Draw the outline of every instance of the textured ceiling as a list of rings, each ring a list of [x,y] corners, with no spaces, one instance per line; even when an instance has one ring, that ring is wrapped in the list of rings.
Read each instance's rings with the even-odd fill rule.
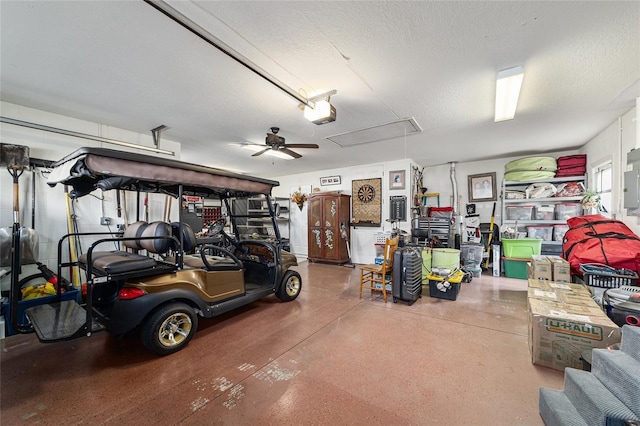
[[[162,136],[182,143],[183,160],[271,176],[406,158],[427,165],[520,155],[579,147],[628,110],[637,95],[640,75],[640,2],[308,2],[247,1],[173,2],[168,3],[292,89],[309,95],[333,89],[338,91],[331,99],[337,110],[337,121],[319,126],[306,122],[296,100],[204,42],[144,2],[1,2],[0,98],[4,101],[144,133],[161,124],[169,126]],[[392,121],[413,116],[423,130],[422,134],[352,147],[341,147],[323,138]],[[493,123],[496,72],[520,64],[526,72],[515,120]],[[229,143],[262,143],[270,126],[279,126],[288,143],[318,143],[320,150],[296,150],[305,157],[289,161],[266,156],[257,157]]]

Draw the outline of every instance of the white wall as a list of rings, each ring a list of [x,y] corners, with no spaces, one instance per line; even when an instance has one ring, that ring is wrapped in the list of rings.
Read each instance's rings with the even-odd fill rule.
[[[39,239],[39,260],[53,270],[57,267],[57,245],[59,238],[67,232],[67,211],[63,186],[59,185],[52,188],[46,184],[47,177],[43,169],[38,169],[35,178],[36,187],[35,226]],[[2,143],[28,146],[30,158],[53,161],[57,161],[80,147],[101,147],[136,152],[136,150],[109,144],[103,144],[91,141],[4,123],[0,123],[0,139]],[[0,106],[3,116],[15,119],[122,141],[154,147],[151,134],[140,134],[95,123],[70,118],[13,104],[2,102]],[[85,196],[74,202],[79,231],[84,232],[108,231],[107,227],[100,225],[100,216],[112,217],[114,224],[124,224],[124,218],[117,218],[115,192],[94,191],[93,196]],[[3,168],[0,172],[0,227],[11,227],[13,223],[12,176]],[[27,170],[19,179],[19,222],[22,226],[31,227],[33,174]],[[164,210],[165,196],[151,193],[149,210],[151,220],[160,220]],[[159,147],[176,152],[176,158],[180,159],[180,147],[178,143],[162,139]],[[135,222],[135,194],[127,198],[130,220]],[[0,287],[4,290],[8,288],[8,275],[0,281]],[[33,270],[33,265],[23,268],[25,274]],[[172,208],[172,212],[177,212],[177,203]],[[88,241],[84,241],[83,248],[87,247]]]
[[[640,217],[628,216],[623,208],[623,200],[624,172],[631,168],[627,164],[626,154],[634,148],[640,148],[638,124],[638,107],[636,106],[618,119],[591,140],[580,150],[587,155],[590,187],[594,187],[593,182],[594,174],[592,169],[606,160],[611,160],[613,180],[612,187],[612,199],[614,203],[612,214],[615,218],[621,220],[637,234],[640,235]]]
[[[352,195],[352,180],[378,178],[382,178],[382,225],[378,227],[351,227],[351,245],[352,259],[354,263],[367,263],[372,262],[375,256],[375,232],[391,232],[392,226],[387,220],[390,216],[389,196],[406,196],[408,207],[411,203],[411,190],[412,186],[411,173],[413,163],[409,160],[398,160],[389,162],[372,164],[292,175],[287,175],[274,178],[280,182],[280,186],[274,189],[274,196],[288,196],[300,187],[313,191],[315,189],[324,192],[337,192]],[[291,208],[291,250],[300,260],[307,257],[307,203],[301,212],[294,204]],[[405,189],[397,189],[391,190],[389,186],[389,171],[405,170]],[[320,178],[327,176],[341,176],[341,185],[320,186]],[[399,227],[410,235],[411,229],[410,212],[408,212],[406,221],[400,222]]]

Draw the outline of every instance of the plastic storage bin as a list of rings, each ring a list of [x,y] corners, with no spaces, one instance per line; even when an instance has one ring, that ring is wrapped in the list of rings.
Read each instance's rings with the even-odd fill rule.
[[[427,276],[431,273],[432,263],[432,255],[431,248],[424,248],[421,253],[422,261],[422,278],[423,282],[428,281]]]
[[[453,215],[453,207],[430,207],[429,210],[429,217],[437,217],[442,218],[451,219]]]
[[[553,228],[553,240],[556,241],[563,241],[565,233],[568,231],[569,227],[568,225],[554,225]]]
[[[623,285],[630,286],[636,286],[638,281],[638,275],[635,271],[623,269],[616,269],[607,265],[599,264],[580,264],[580,268],[584,275],[584,280],[586,285],[594,287],[611,288],[617,288]]]
[[[461,260],[463,265],[469,267],[479,266],[483,260],[484,246],[481,244],[470,244],[461,244]]]
[[[506,215],[508,220],[532,220],[533,214],[534,206],[530,205],[523,206],[506,206]]]
[[[579,203],[560,203],[556,204],[555,211],[555,216],[556,220],[566,220],[572,217],[581,216],[582,212],[582,205]]]
[[[553,220],[555,212],[555,206],[551,204],[542,204],[544,205],[539,205],[535,207],[534,212],[534,220]]]
[[[553,234],[553,226],[528,226],[527,229],[529,238],[540,239],[544,241],[551,241]]]
[[[460,250],[455,249],[443,248],[432,248],[432,257],[431,259],[433,268],[440,268],[453,270],[459,268],[460,264]]]
[[[530,259],[534,255],[541,255],[542,239],[525,238],[521,239],[506,239],[502,239],[503,252],[505,257],[510,258]]]
[[[447,278],[435,275],[428,275],[429,283],[429,291],[430,297],[452,300],[456,300],[459,292],[464,273],[459,271],[452,276]]]
[[[503,257],[505,276],[511,278],[523,279],[527,280],[527,275],[526,266],[529,259],[509,258]]]

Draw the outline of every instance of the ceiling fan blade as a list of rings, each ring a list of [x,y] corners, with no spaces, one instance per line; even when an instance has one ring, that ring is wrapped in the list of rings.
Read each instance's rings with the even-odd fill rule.
[[[288,155],[289,155],[295,159],[300,158],[303,156],[299,154],[286,148],[282,148],[277,151],[287,154]]]
[[[316,144],[284,144],[283,146],[287,148],[312,148],[316,149],[320,147]]]
[[[258,156],[272,149],[273,148],[267,147],[269,148],[266,148],[251,155],[254,156],[252,157]]]

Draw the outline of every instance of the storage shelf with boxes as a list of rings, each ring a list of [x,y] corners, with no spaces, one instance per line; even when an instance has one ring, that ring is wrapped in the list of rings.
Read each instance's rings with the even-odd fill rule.
[[[581,200],[582,195],[586,188],[586,175],[549,178],[542,180],[503,181],[502,222],[502,230],[516,237],[540,238],[544,241],[541,250],[541,254],[559,255],[563,252],[561,247],[564,234],[568,229],[566,222],[568,218],[583,215]]]

